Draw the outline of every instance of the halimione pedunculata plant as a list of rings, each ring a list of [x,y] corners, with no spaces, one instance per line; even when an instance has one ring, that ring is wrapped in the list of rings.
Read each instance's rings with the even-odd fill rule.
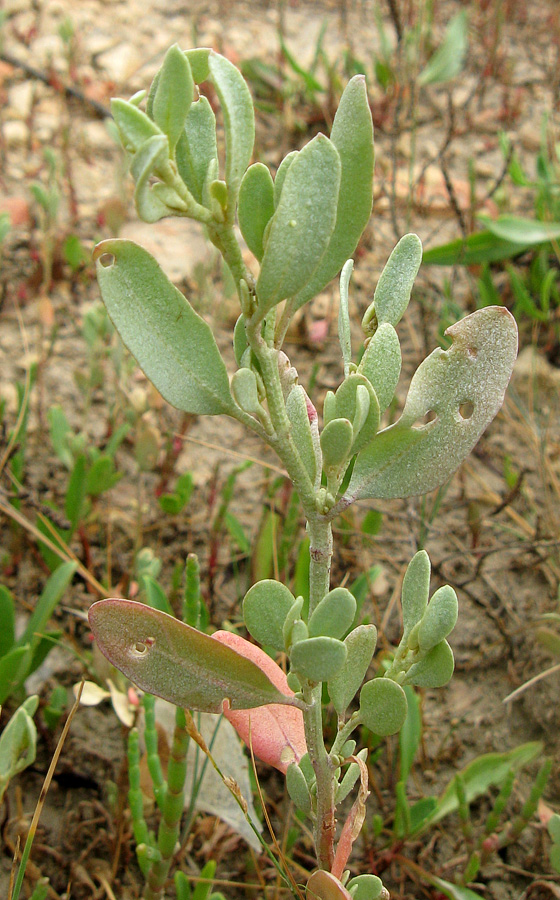
[[[113,323],[143,371],[170,404],[191,414],[228,416],[244,424],[276,452],[301,501],[310,542],[309,597],[295,597],[285,585],[270,579],[253,585],[242,602],[246,628],[256,642],[287,656],[288,677],[253,643],[223,632],[210,636],[141,603],[111,598],[94,604],[88,617],[101,651],[140,688],[193,711],[224,712],[260,756],[285,772],[290,796],[313,824],[318,868],[306,886],[309,898],[373,900],[385,890],[376,875],[349,876],[346,866],[364,817],[368,790],[366,750],[357,750],[352,734],[362,724],[381,737],[399,732],[408,711],[404,685],[435,687],[446,685],[453,672],[453,655],[447,639],[457,620],[457,596],[450,586],[439,587],[430,599],[430,561],[422,549],[411,560],[402,587],[403,636],[389,667],[364,683],[376,646],[376,627],[356,621],[356,600],[346,588],[330,585],[333,519],[360,499],[407,497],[428,492],[447,481],[500,409],[516,356],[518,335],[513,317],[502,307],[486,307],[448,328],[449,350],[435,349],[414,373],[400,419],[382,429],[381,418],[393,398],[401,370],[401,352],[396,328],[407,307],[422,255],[421,241],[414,233],[403,236],[390,256],[362,322],[365,350],[358,365],[353,361],[348,308],[352,255],[372,212],[374,154],[372,120],[363,76],[354,77],[343,92],[329,138],[321,133],[282,161],[274,178],[263,163],[252,163],[255,124],[251,95],[239,71],[224,57],[208,49],[183,50],[172,46],[149,91],[113,103],[113,116],[131,165],[138,216],[150,223],[171,215],[198,220],[227,263],[237,288],[241,313],[232,335],[237,369],[230,376],[210,328],[145,249],[128,240],[105,240],[94,250],[102,296]],[[281,347],[292,316],[340,273],[339,333],[343,376],[338,389],[325,397],[321,419]],[[210,81],[222,107],[226,161],[219,160],[214,111],[197,86]],[[325,746],[322,723],[323,684],[338,715],[338,732],[331,747]],[[236,226],[260,265],[256,279],[244,264]],[[354,790],[357,794],[349,815],[337,833],[336,806]]]

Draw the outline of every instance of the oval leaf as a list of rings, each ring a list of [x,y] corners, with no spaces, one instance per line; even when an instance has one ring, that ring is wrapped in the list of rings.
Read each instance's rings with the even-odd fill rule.
[[[391,254],[382,272],[375,291],[373,302],[364,315],[361,326],[367,331],[369,324],[380,325],[387,323],[395,327],[402,317],[409,303],[413,285],[422,260],[422,244],[417,234],[411,233],[404,236],[397,244]]]
[[[407,702],[405,693],[402,687],[394,681],[387,678],[376,678],[366,683],[363,687],[360,694],[360,716],[364,725],[377,735],[384,736],[394,734],[399,731],[405,721],[407,713]]]
[[[312,874],[307,883],[306,890],[306,900],[352,900],[351,895],[336,877],[329,872],[322,870],[317,870]]]
[[[340,639],[344,636],[353,623],[357,606],[355,598],[347,588],[339,587],[330,591],[319,603],[310,617],[308,625],[310,637],[317,637],[322,635]]]
[[[271,174],[267,166],[261,163],[256,163],[247,169],[241,183],[239,194],[238,209],[239,228],[249,248],[256,258],[261,262],[264,252],[263,238],[265,229],[274,211],[274,186]]]
[[[121,240],[106,240],[97,245],[94,254],[101,293],[109,314],[123,341],[147,376],[166,400],[173,405],[187,412],[213,415],[230,412],[234,407],[225,366],[209,326],[192,308],[184,296],[169,280],[155,259],[144,249],[131,241]],[[106,266],[100,261],[105,253],[113,257],[113,263]]]
[[[406,676],[406,682],[420,687],[431,688],[443,687],[447,684],[453,675],[454,667],[454,658],[452,650],[448,642],[444,640],[432,648],[420,661],[412,665]]]
[[[427,651],[445,639],[451,632],[455,626],[458,616],[458,603],[457,596],[453,588],[448,585],[444,585],[435,592],[431,599],[427,609],[421,620],[418,631],[418,644],[421,651]]]
[[[301,290],[313,275],[327,247],[335,224],[340,181],[340,161],[338,153],[333,144],[323,134],[319,134],[299,152],[290,165],[286,174],[278,206],[271,221],[257,286],[258,303],[263,315],[272,307]]]
[[[317,450],[312,431],[309,412],[308,399],[304,389],[301,385],[294,385],[289,394],[286,401],[286,412],[291,424],[293,437],[298,451],[312,483],[315,482],[318,467]]]
[[[378,328],[366,347],[358,368],[358,372],[365,376],[371,384],[376,394],[381,413],[387,408],[393,399],[400,375],[402,358],[399,339],[393,325],[385,323]]]
[[[153,100],[152,113],[154,121],[168,138],[172,154],[183,131],[188,112],[193,100],[194,84],[188,59],[176,43],[170,47],[165,56],[159,75]]]
[[[287,616],[295,602],[295,598],[285,585],[273,579],[267,579],[254,584],[247,593],[243,601],[243,613],[245,624],[252,637],[262,645],[272,647],[278,651],[284,651],[283,627]]]
[[[255,134],[255,123],[252,99],[246,83],[238,69],[225,57],[211,50],[208,56],[209,73],[219,98],[223,114],[226,143],[226,180],[228,192],[228,206],[232,217],[242,177],[250,162],[252,154]]]
[[[314,682],[327,681],[335,676],[345,664],[347,657],[347,649],[344,643],[334,638],[321,636],[302,640],[292,646],[290,656],[292,666],[296,673]]]
[[[341,179],[335,226],[327,250],[311,280],[299,293],[295,302],[296,309],[318,294],[337,274],[346,261],[354,252],[361,236],[370,218],[373,200],[373,177],[374,159],[373,126],[364,76],[357,75],[349,82],[344,91],[334,120],[330,138],[339,153],[341,166]]]
[[[413,627],[422,619],[427,607],[429,595],[431,568],[429,556],[425,550],[419,550],[410,562],[407,568],[402,585],[403,637],[407,638]]]
[[[292,706],[272,704],[255,709],[244,709],[234,710],[224,706],[224,714],[247,746],[252,747],[255,756],[285,773],[290,764],[298,762],[307,751],[303,718],[301,710]],[[293,696],[283,671],[263,650],[238,635],[224,631],[218,631],[211,637],[247,659],[259,668],[281,694]]]
[[[109,599],[94,603],[88,614],[90,625],[100,649],[110,662],[142,689],[182,707],[209,712],[222,712],[223,701],[228,699],[232,708],[247,709],[271,703],[292,704],[292,698],[279,690],[255,663],[214,639],[168,615],[136,601]]]
[[[197,202],[202,203],[202,193],[210,162],[218,159],[216,136],[216,122],[214,113],[206,96],[201,96],[198,100],[191,105],[187,115],[184,128],[176,147],[176,160],[178,173]]]
[[[445,332],[454,341],[447,351],[436,349],[421,365],[412,379],[404,411],[398,422],[378,434],[368,447],[358,455],[344,503],[348,504],[357,499],[405,497],[429,491],[445,482],[472,449],[501,406],[517,353],[517,327],[513,317],[504,307],[487,307],[457,322]],[[437,417],[425,425],[421,421],[430,410]]]
[[[359,625],[346,638],[344,642],[347,649],[347,661],[345,666],[332,678],[328,682],[328,689],[329,695],[338,714],[343,714],[359,689],[365,677],[374,654],[377,640],[377,628],[373,625]]]

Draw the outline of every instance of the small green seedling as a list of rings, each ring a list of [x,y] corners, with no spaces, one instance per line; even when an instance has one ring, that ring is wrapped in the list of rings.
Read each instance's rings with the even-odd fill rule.
[[[26,699],[11,717],[8,723],[0,735],[0,803],[2,802],[6,790],[12,778],[29,766],[35,761],[37,732],[33,717],[38,707],[39,699],[36,694]]]
[[[9,590],[0,584],[0,703],[4,703],[13,694],[21,694],[24,682],[42,663],[60,636],[61,631],[46,631],[48,622],[72,580],[77,567],[76,563],[68,562],[59,566],[55,572],[50,576],[20,637],[16,639],[15,628],[15,607],[14,600]]]
[[[88,616],[100,650],[139,687],[185,708],[225,714],[259,757],[285,773],[292,802],[311,819],[319,870],[308,879],[308,900],[376,900],[384,889],[375,875],[348,880],[347,862],[364,817],[369,778],[363,751],[356,753],[351,734],[363,724],[381,737],[397,733],[407,718],[406,684],[437,688],[447,683],[453,671],[453,655],[447,640],[457,620],[457,597],[450,586],[439,587],[430,597],[430,563],[424,550],[413,558],[406,575],[402,594],[404,634],[390,667],[367,681],[377,639],[376,626],[356,621],[357,599],[343,587],[330,584],[334,518],[358,499],[409,497],[430,491],[447,481],[500,409],[517,353],[517,330],[513,317],[502,307],[487,307],[448,328],[449,349],[436,349],[415,372],[400,419],[383,429],[381,416],[392,401],[402,366],[397,327],[407,307],[423,253],[415,234],[404,235],[391,255],[362,322],[365,350],[358,365],[354,360],[348,310],[351,257],[370,218],[373,193],[373,128],[364,77],[355,76],[344,90],[329,137],[321,134],[283,160],[274,178],[263,163],[252,163],[255,119],[251,97],[241,74],[226,58],[208,49],[183,50],[171,47],[148,93],[113,102],[113,114],[136,183],[135,200],[139,215],[149,223],[175,214],[199,221],[229,267],[239,298],[240,316],[232,336],[237,367],[231,378],[211,330],[145,249],[127,240],[105,240],[95,250],[100,289],[109,314],[128,349],[165,399],[188,414],[230,416],[274,449],[302,504],[309,542],[309,586],[306,598],[273,579],[262,579],[249,590],[243,602],[244,622],[254,639],[287,656],[289,676],[257,645],[226,631],[210,636],[162,612],[135,601],[108,599],[93,605]],[[293,315],[341,272],[340,336],[342,377],[337,390],[326,394],[321,419],[281,345]],[[225,162],[218,158],[214,110],[196,86],[209,81],[222,106],[225,136]],[[322,712],[324,688],[338,713],[338,730],[330,749],[324,744]],[[339,833],[336,828],[336,804],[350,782],[357,787],[354,803]],[[236,222],[255,259],[256,276],[247,268],[235,231]]]

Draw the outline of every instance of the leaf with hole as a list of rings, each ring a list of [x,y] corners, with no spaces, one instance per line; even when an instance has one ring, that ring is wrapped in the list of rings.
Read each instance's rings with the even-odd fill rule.
[[[335,224],[340,181],[340,161],[338,153],[331,141],[320,133],[300,151],[288,168],[278,206],[271,220],[257,285],[258,304],[263,316],[273,307],[288,297],[292,297],[307,284],[318,265],[327,247]]]
[[[517,353],[517,328],[512,315],[502,307],[487,307],[457,322],[445,332],[453,340],[449,350],[436,349],[421,365],[413,377],[402,416],[396,423],[383,431],[358,455],[344,501],[347,505],[357,499],[405,497],[429,491],[445,482],[472,449],[501,406]],[[429,413],[435,413],[435,419],[424,424],[421,420]]]
[[[121,240],[106,240],[97,245],[94,254],[102,296],[110,316],[124,342],[150,380],[169,403],[187,412],[212,415],[231,412],[234,407],[225,366],[209,326],[193,309],[181,292],[171,283],[155,259],[144,249],[131,241]],[[104,256],[113,257],[110,265],[104,265]]]
[[[89,621],[100,650],[114,665],[143,690],[161,697],[178,706],[209,712],[222,712],[223,701],[227,699],[233,709],[251,708],[271,703],[293,705],[293,699],[278,689],[255,663],[214,639],[168,615],[136,601],[109,599],[96,602],[89,610]]]

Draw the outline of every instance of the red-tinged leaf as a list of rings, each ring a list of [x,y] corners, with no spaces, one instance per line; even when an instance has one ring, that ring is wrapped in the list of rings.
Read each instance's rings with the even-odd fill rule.
[[[354,842],[359,835],[365,818],[366,806],[365,806],[368,795],[368,771],[365,761],[358,756],[353,756],[349,758],[360,767],[360,785],[359,792],[343,827],[331,869],[331,873],[337,878],[341,878],[347,864]]]
[[[219,714],[226,698],[234,709],[247,709],[271,703],[293,705],[293,696],[279,689],[261,668],[248,658],[167,614],[138,602],[119,599],[110,599],[97,602],[89,610],[89,621],[100,650],[114,665],[143,690],[161,697],[178,706]]]
[[[307,883],[306,888],[306,900],[351,900],[351,896],[349,892],[334,875],[324,870],[317,870],[312,874]]]
[[[251,710],[233,710],[224,707],[224,714],[247,745],[251,746],[256,757],[285,773],[291,762],[298,762],[307,751],[302,713],[298,708],[282,705],[274,704]],[[213,638],[244,656],[260,668],[282,694],[293,694],[288,685],[284,672],[262,649],[239,636],[226,631],[219,631],[214,634]]]

